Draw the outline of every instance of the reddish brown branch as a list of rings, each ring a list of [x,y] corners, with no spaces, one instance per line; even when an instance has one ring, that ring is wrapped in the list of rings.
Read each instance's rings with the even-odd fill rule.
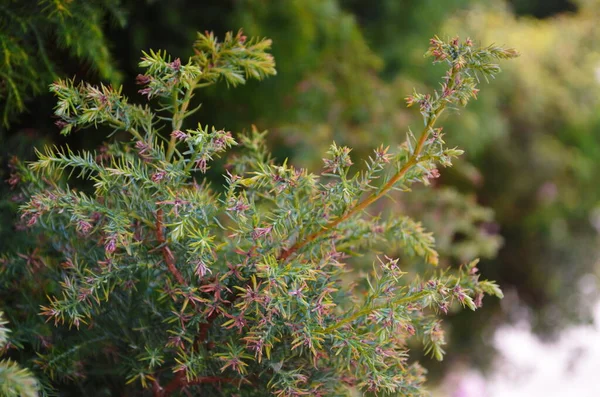
[[[191,380],[187,380],[183,372],[178,372],[168,385],[163,389],[160,395],[154,395],[157,397],[169,397],[172,393],[181,389],[184,387],[194,385],[214,383],[232,383],[236,382],[236,379],[214,376],[209,376],[199,377]]]
[[[167,245],[163,232],[163,213],[162,209],[158,209],[156,216],[156,236],[158,241],[161,246],[161,250],[163,255],[164,260],[170,273],[174,276],[178,283],[183,285],[187,285],[183,277],[176,267],[175,264],[175,259],[170,249]]]
[[[155,378],[152,385],[152,392],[154,397],[162,397],[164,389],[163,391],[163,389],[160,385],[157,379]]]
[[[219,312],[215,311],[209,315],[206,319],[207,322],[199,325],[199,332],[197,337],[197,341],[200,343],[206,343],[208,340],[208,332],[210,327],[214,321],[219,315]]]
[[[211,383],[232,383],[236,381],[235,379],[215,376],[206,376],[188,380],[183,372],[178,372],[174,377],[163,389],[156,380],[153,385],[153,397],[168,397],[173,393],[187,386]],[[163,212],[160,208],[156,214],[156,237],[160,245],[164,260],[169,271],[178,282],[183,285],[187,285],[183,277],[175,265],[175,259],[170,249],[167,245],[163,230]],[[206,343],[208,336],[208,332],[214,320],[221,314],[215,310],[206,319],[206,323],[200,325],[198,334],[196,338],[196,343]],[[196,306],[195,302],[191,300],[192,305]]]
[[[208,383],[232,383],[236,382],[236,379],[228,378],[213,376],[206,376],[204,377],[200,377],[187,382],[186,385],[194,385]]]

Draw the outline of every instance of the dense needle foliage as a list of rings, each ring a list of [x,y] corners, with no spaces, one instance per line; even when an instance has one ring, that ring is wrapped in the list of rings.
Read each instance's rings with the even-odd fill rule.
[[[0,46],[1,50],[0,63],[0,132],[20,113],[25,111],[29,99],[46,91],[47,85],[56,77],[73,71],[73,63],[87,62],[87,68],[96,69],[101,78],[115,82],[119,81],[121,77],[110,52],[103,28],[108,14],[122,27],[125,23],[125,14],[122,9],[120,0],[4,0],[0,6]]]
[[[26,267],[5,261],[3,270],[7,287],[35,298],[48,293],[40,313],[51,325],[37,324],[38,334],[21,333],[13,345],[37,352],[30,364],[39,370],[44,394],[71,384],[78,393],[170,396],[187,390],[217,395],[349,395],[352,390],[408,396],[423,396],[424,368],[408,361],[408,343],[416,338],[435,359],[443,358],[444,333],[439,315],[457,304],[476,310],[485,294],[503,296],[496,284],[479,278],[476,261],[454,269],[434,270],[438,262],[433,236],[412,218],[396,213],[373,215],[366,212],[371,204],[396,190],[409,191],[411,186],[439,177],[439,166],[446,167],[463,151],[445,146],[442,129],[434,126],[444,110],[465,105],[478,94],[478,81],[499,73],[495,60],[514,58],[517,52],[493,46],[478,48],[470,41],[432,39],[428,54],[448,67],[439,90],[431,94],[413,93],[406,102],[419,108],[425,125],[419,133],[408,132],[405,143],[392,150],[382,145],[355,171],[350,148],[332,144],[319,174],[274,161],[267,150],[264,131],[253,130],[235,137],[228,131],[207,125],[187,126],[184,120],[197,109],[191,105],[195,90],[224,81],[231,87],[276,73],[269,40],[249,39],[240,32],[218,41],[212,33],[198,34],[193,56],[184,62],[161,51],[144,53],[140,66],[145,70],[136,79],[152,106],[133,105],[117,88],[60,80],[50,87],[59,100],[55,112],[63,134],[90,127],[110,127],[117,137],[97,151],[73,151],[66,147],[47,147],[29,167],[15,162],[11,182],[21,185],[28,199],[22,207],[22,220],[37,234],[39,248],[26,259]],[[382,253],[369,274],[356,281],[344,260],[367,251]],[[220,171],[216,158],[224,156],[223,186],[211,186],[204,177],[211,166]],[[428,263],[431,270],[421,275],[401,271],[415,261]],[[395,245],[405,253],[400,258],[389,258],[384,251]]]
[[[17,363],[9,359],[0,359],[0,395],[7,397],[34,397],[38,395],[38,386],[37,381],[29,370],[25,368],[21,368]],[[4,318],[4,313],[0,310],[0,357],[7,347],[8,335],[10,331],[6,326],[7,322]]]

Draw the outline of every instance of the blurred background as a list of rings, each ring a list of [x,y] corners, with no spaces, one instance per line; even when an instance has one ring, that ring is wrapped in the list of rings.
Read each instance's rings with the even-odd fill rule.
[[[196,120],[237,132],[248,130],[251,124],[270,131],[270,145],[276,156],[318,172],[322,155],[333,140],[352,147],[357,160],[382,143],[393,146],[403,141],[408,126],[421,123],[418,112],[406,108],[403,98],[414,90],[429,91],[436,88],[444,69],[423,57],[430,37],[468,36],[481,45],[494,43],[517,49],[523,56],[501,66],[505,70],[496,81],[482,84],[480,98],[458,114],[446,114],[442,122],[448,143],[466,149],[466,154],[453,169],[446,169],[432,188],[417,189],[414,194],[398,196],[394,205],[424,222],[434,232],[445,266],[454,266],[479,257],[482,275],[498,281],[506,294],[504,301],[485,300],[483,310],[450,314],[445,324],[450,338],[447,358],[440,364],[418,356],[430,372],[430,388],[436,396],[598,396],[600,391],[594,375],[600,367],[600,309],[598,305],[600,208],[600,0],[153,0],[3,0],[0,4],[0,179],[9,180],[9,159],[14,155],[31,160],[34,148],[51,142],[89,148],[101,145],[107,134],[99,132],[60,137],[51,115],[54,101],[46,89],[55,78],[74,77],[94,82],[120,84],[133,101],[142,101],[134,83],[141,49],[165,49],[176,57],[187,58],[197,30],[212,30],[222,37],[224,32],[243,28],[247,35],[272,38],[278,76],[232,90],[220,84],[198,94],[203,105]],[[23,253],[30,249],[26,236],[14,228],[19,198],[8,182],[0,184],[0,252],[5,255]]]

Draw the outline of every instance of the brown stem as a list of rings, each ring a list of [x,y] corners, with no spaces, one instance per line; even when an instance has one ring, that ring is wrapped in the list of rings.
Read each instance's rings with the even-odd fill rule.
[[[219,315],[219,314],[215,309],[206,319],[207,322],[199,325],[199,332],[197,337],[197,341],[203,343],[207,341],[208,339],[208,332],[210,327],[214,321]]]
[[[154,397],[160,397],[162,396],[164,391],[162,387],[160,385],[156,377],[152,385],[152,392]]]
[[[156,216],[156,236],[158,241],[161,246],[163,257],[169,271],[174,277],[180,285],[187,285],[183,277],[175,265],[175,259],[170,249],[167,245],[163,232],[163,213],[162,209],[158,209]]]
[[[212,383],[233,383],[237,380],[230,378],[221,377],[213,376],[209,376],[199,377],[191,380],[187,380],[185,376],[182,372],[178,372],[168,385],[167,385],[159,396],[162,397],[168,397],[174,392],[184,387],[194,385]]]

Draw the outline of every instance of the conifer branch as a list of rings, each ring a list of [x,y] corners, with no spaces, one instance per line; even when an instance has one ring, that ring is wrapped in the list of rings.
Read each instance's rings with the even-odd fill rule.
[[[366,197],[340,217],[331,221],[319,231],[313,233],[282,252],[279,257],[279,260],[285,261],[293,254],[299,250],[335,228],[341,223],[351,218],[364,210],[376,201],[385,196],[405,175],[410,169],[418,163],[425,143],[433,129],[437,120],[444,110],[448,102],[444,100],[431,116],[420,134],[420,138],[412,154],[408,160],[379,190]],[[448,84],[451,90],[453,88],[456,75],[456,70],[452,68]]]
[[[177,281],[180,285],[187,285],[184,278],[176,267],[175,259],[171,250],[168,246],[163,232],[163,209],[158,209],[156,213],[156,225],[155,225],[157,241],[158,241],[165,263],[169,271]]]
[[[198,80],[194,80],[190,85],[186,92],[182,101],[181,107],[178,106],[178,91],[174,89],[173,97],[173,103],[172,130],[174,131],[179,131],[181,128],[186,115],[187,110],[189,106],[191,99],[193,96],[193,92],[198,84]],[[177,140],[176,136],[172,134],[169,142],[166,157],[167,161],[171,160],[173,154],[177,144]]]
[[[429,293],[431,292],[423,290],[423,291],[418,292],[413,295],[409,295],[395,300],[371,307],[368,307],[354,313],[350,316],[340,320],[336,323],[322,330],[323,334],[328,334],[335,330],[342,328],[345,325],[351,323],[356,320],[362,317],[368,316],[369,314],[389,307],[390,303],[394,305],[400,305],[418,301],[431,294]]]

